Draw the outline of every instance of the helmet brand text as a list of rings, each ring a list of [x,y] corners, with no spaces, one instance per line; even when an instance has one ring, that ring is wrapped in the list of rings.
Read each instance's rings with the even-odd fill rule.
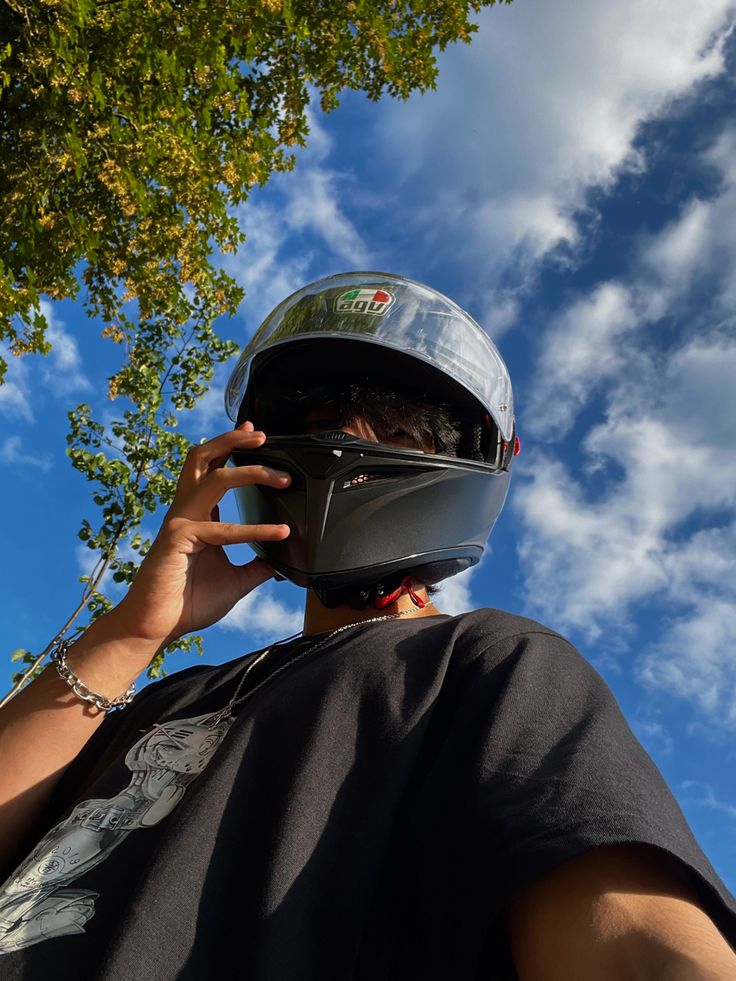
[[[358,313],[382,316],[391,306],[394,302],[394,296],[385,290],[369,288],[354,288],[341,294],[335,302],[335,308],[337,313]]]

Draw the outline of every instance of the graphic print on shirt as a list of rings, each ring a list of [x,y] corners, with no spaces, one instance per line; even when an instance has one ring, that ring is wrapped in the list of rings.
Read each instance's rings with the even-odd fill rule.
[[[134,831],[154,826],[170,813],[183,797],[187,788],[207,766],[232,723],[232,718],[215,713],[188,719],[180,719],[156,725],[131,747],[125,758],[125,764],[132,773],[130,784],[113,798],[79,802],[68,817],[49,831],[30,855],[0,888],[0,954],[24,948],[54,937],[84,932],[84,925],[93,915],[98,893],[83,889],[68,889],[68,885],[101,863]]]

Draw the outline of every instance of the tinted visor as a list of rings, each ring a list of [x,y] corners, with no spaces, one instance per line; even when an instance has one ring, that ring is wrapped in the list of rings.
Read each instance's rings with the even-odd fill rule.
[[[249,419],[269,436],[296,435],[349,425],[357,414],[369,424],[379,442],[393,441],[401,430],[414,439],[415,446],[433,452],[492,462],[497,456],[498,431],[490,416],[467,390],[432,367],[400,353],[357,342],[333,340],[293,342],[289,345],[265,351],[255,359],[246,397],[241,406],[238,422]],[[319,408],[324,409],[324,426],[317,428],[308,426]]]

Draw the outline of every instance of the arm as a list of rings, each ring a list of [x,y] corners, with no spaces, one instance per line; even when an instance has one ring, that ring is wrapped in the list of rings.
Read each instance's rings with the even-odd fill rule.
[[[167,642],[218,621],[244,596],[273,575],[269,565],[259,558],[238,567],[229,562],[222,545],[286,538],[290,530],[284,526],[225,524],[216,520],[217,504],[228,488],[256,483],[285,488],[290,478],[263,466],[225,468],[225,463],[233,449],[251,449],[261,445],[266,437],[246,422],[240,428],[192,449],[187,457],[170,511],[127,596],[116,609],[93,624],[68,652],[68,664],[90,689],[111,698],[121,694]],[[60,777],[100,725],[105,714],[77,698],[52,667],[19,694],[0,713],[0,882],[41,813]]]
[[[508,935],[520,981],[666,981],[727,981],[736,977],[736,956],[700,905],[676,864],[670,857],[646,846],[618,845],[600,848],[569,861],[523,892],[514,903],[508,916]]]

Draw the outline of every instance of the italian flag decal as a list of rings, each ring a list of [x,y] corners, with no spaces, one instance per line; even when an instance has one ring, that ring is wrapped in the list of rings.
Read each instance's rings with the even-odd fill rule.
[[[394,302],[394,296],[386,290],[370,288],[362,288],[358,287],[344,292],[337,299],[335,303],[336,313],[356,313],[382,316]]]

